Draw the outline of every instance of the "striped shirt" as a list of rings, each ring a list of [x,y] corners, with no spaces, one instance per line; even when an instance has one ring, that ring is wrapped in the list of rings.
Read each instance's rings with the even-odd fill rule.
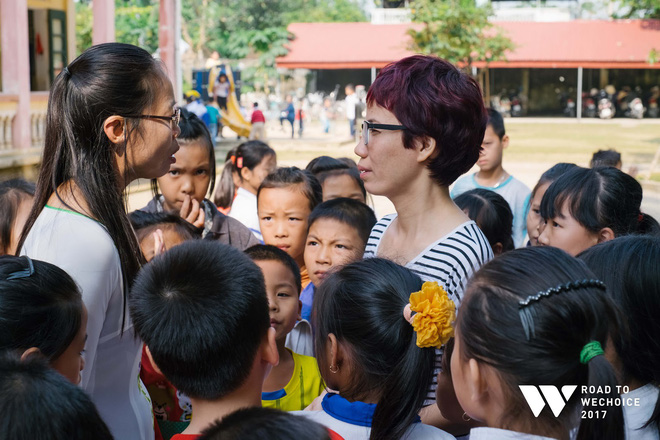
[[[463,297],[468,280],[481,266],[493,258],[492,249],[484,235],[473,220],[462,224],[446,235],[433,242],[417,256],[404,266],[418,275],[424,281],[437,281],[445,290],[458,307]],[[370,258],[377,257],[381,239],[387,229],[395,218],[397,214],[391,214],[382,218],[372,229],[365,249],[364,258]],[[432,385],[429,391],[425,405],[434,404],[437,385],[437,373],[441,370],[442,362],[442,350],[436,350],[435,366]]]

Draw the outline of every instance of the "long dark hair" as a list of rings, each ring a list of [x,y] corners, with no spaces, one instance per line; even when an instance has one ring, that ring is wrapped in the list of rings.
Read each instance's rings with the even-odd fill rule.
[[[325,345],[328,334],[333,333],[339,343],[348,349],[352,363],[352,380],[346,389],[339,390],[343,396],[356,399],[369,394],[379,397],[372,423],[370,439],[400,439],[414,421],[423,404],[433,372],[434,350],[430,348],[417,348],[416,336],[411,325],[404,318],[402,313],[411,293],[421,289],[422,280],[411,271],[388,260],[372,258],[347,265],[327,278],[317,291],[313,306],[313,318],[315,330],[315,350],[322,375],[327,371],[328,362],[325,355]]]
[[[608,337],[619,330],[619,317],[616,307],[602,288],[593,287],[594,283],[580,283],[596,278],[585,264],[559,249],[550,247],[530,247],[510,251],[494,259],[482,267],[469,282],[466,295],[459,310],[456,325],[463,361],[474,359],[495,369],[501,378],[506,401],[507,415],[499,422],[506,430],[515,416],[528,414],[532,422],[522,428],[542,427],[549,430],[563,429],[567,433],[573,428],[574,418],[582,397],[615,399],[619,397],[614,369],[603,355],[595,356],[584,365],[581,361],[581,352],[588,342],[597,341],[606,349]],[[535,419],[517,386],[522,384],[535,385],[553,385],[560,389],[565,385],[579,385],[558,418],[546,406]],[[623,415],[620,407],[608,406],[605,419],[582,419],[576,439],[623,439]],[[529,340],[522,320],[520,302],[549,289],[561,286],[571,282],[572,287],[538,300],[527,306],[533,318],[533,335]],[[581,395],[582,386],[597,387],[611,386],[611,394]]]
[[[621,309],[624,316],[628,316],[627,327],[628,332],[613,336],[615,347],[623,365],[623,381],[635,379],[644,384],[651,383],[657,386],[660,382],[660,321],[656,318],[660,313],[660,238],[647,236],[626,236],[596,245],[578,255],[608,287],[607,291]],[[643,427],[653,426],[656,432],[660,435],[660,399],[658,399],[652,415]],[[640,427],[629,427],[635,429]]]
[[[204,143],[208,151],[210,168],[209,173],[210,179],[210,183],[207,194],[213,194],[215,186],[216,174],[216,166],[215,151],[209,130],[201,119],[195,114],[181,107],[181,116],[179,124],[180,133],[177,139],[179,143],[184,145],[188,142],[196,141],[200,141]],[[157,178],[153,178],[150,183],[152,193],[155,198],[159,194]]]
[[[35,190],[35,185],[22,179],[18,178],[0,182],[0,204],[3,208],[0,212],[0,255],[8,253],[12,240],[12,236],[15,237],[22,231],[14,231],[13,229],[18,209],[20,205],[26,198],[34,196]]]
[[[591,169],[576,167],[559,176],[548,188],[542,199],[540,207],[541,215],[546,220],[556,217],[561,211],[565,203],[570,215],[584,227],[591,232],[598,232],[603,228],[610,227],[616,237],[636,233],[658,235],[660,231],[660,225],[653,217],[640,211],[642,196],[642,187],[636,179],[625,173],[613,167],[599,167]]]
[[[28,234],[53,192],[61,199],[57,187],[71,180],[77,185],[89,207],[89,214],[106,228],[119,253],[124,281],[124,299],[134,277],[144,260],[126,212],[126,201],[120,177],[116,170],[114,146],[103,131],[104,120],[113,115],[138,115],[154,103],[158,89],[166,79],[161,64],[146,51],[130,44],[108,43],[91,47],[77,58],[57,76],[51,87],[46,122],[45,143],[41,168],[38,178],[34,204],[21,237],[18,248],[22,247]],[[140,118],[126,118],[126,143],[141,133]]]

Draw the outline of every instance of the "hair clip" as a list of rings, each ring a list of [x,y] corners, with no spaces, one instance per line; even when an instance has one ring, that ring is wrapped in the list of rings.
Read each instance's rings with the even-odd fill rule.
[[[236,161],[236,156],[232,155],[230,158],[231,163],[234,165],[235,165]]]
[[[580,281],[574,281],[559,285],[537,293],[537,294],[528,296],[526,299],[519,301],[519,314],[526,338],[528,340],[535,336],[534,319],[536,312],[532,306],[536,302],[551,295],[583,288],[599,288],[605,291],[606,285],[602,281],[595,279],[585,279]]]
[[[28,256],[24,256],[20,258],[25,258],[28,263],[28,267],[11,273],[7,276],[6,281],[14,280],[23,278],[27,278],[34,274],[34,266],[32,261]]]
[[[236,167],[240,169],[243,167],[243,157],[241,156],[236,159]]]
[[[453,324],[456,317],[456,305],[449,297],[446,291],[436,282],[425,282],[421,290],[410,295],[409,302],[403,309],[403,316],[412,326],[417,335],[416,342],[417,346],[421,348],[432,347],[439,348],[447,342],[454,335]]]

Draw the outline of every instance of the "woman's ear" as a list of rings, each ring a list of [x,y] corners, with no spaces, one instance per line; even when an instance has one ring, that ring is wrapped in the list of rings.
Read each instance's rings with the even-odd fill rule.
[[[126,139],[126,121],[124,117],[116,115],[114,115],[105,119],[103,125],[103,129],[110,142],[114,144],[123,144]]]
[[[439,152],[437,145],[436,140],[428,136],[422,139],[417,140],[418,155],[417,159],[419,163],[422,163],[437,156]]]
[[[30,347],[24,351],[20,357],[21,361],[25,361],[33,356],[41,356],[41,352],[39,348],[35,347]]]
[[[612,229],[608,227],[604,228],[602,228],[598,233],[598,243],[609,241],[614,239],[615,235]]]

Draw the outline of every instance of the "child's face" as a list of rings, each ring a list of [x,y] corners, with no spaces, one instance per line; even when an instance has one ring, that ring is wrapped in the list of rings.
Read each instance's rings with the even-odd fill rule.
[[[352,226],[334,219],[322,218],[315,221],[310,227],[305,246],[304,259],[309,276],[314,285],[318,287],[323,281],[332,269],[361,259],[366,245],[360,237],[356,229]]]
[[[310,212],[309,201],[302,191],[299,185],[280,188],[266,188],[261,190],[258,200],[258,211],[260,227],[265,244],[273,245],[287,252],[302,268],[304,264],[303,255],[307,233],[307,222]]]
[[[187,195],[201,203],[207,194],[210,182],[210,174],[211,166],[209,158],[209,150],[205,140],[197,139],[188,142],[182,141],[180,150],[174,155],[176,162],[170,165],[169,172],[158,179],[158,184],[164,199],[164,210],[180,212],[185,196]]]
[[[330,176],[325,179],[322,186],[323,196],[323,201],[329,200],[342,197],[354,199],[359,201],[365,204],[365,198],[359,185],[351,176],[344,174],[340,175]]]
[[[295,325],[296,321],[301,319],[301,312],[302,304],[299,298],[299,294],[294,276],[290,269],[279,261],[272,260],[254,261],[261,269],[264,276],[269,306],[269,310],[271,327],[276,328],[276,341],[283,341]]]
[[[527,229],[531,245],[536,247],[538,244],[538,238],[541,232],[541,227],[544,222],[540,214],[540,204],[543,197],[551,182],[541,185],[537,188],[536,192],[530,200],[530,208],[527,217]]]
[[[140,247],[147,262],[151,261],[157,255],[157,249],[162,245],[165,251],[185,241],[183,237],[173,228],[169,227],[160,228],[162,232],[162,243],[160,243],[160,239],[156,240],[155,232],[144,237],[140,243]]]
[[[251,170],[246,167],[241,168],[240,173],[241,179],[240,186],[252,193],[256,194],[259,187],[266,177],[277,168],[276,156],[271,154],[264,157],[261,161],[255,168]]]
[[[51,362],[51,366],[73,384],[79,384],[81,380],[80,372],[84,369],[85,362],[82,355],[87,337],[86,331],[88,315],[85,307],[83,304],[81,324],[78,332],[71,343],[67,348],[58,358]]]
[[[506,134],[501,140],[494,131],[491,125],[488,125],[485,132],[484,138],[482,143],[482,147],[477,164],[482,171],[491,171],[501,166],[502,161],[503,149],[508,146],[508,137]]]
[[[552,219],[548,219],[544,228],[538,239],[539,245],[552,246],[561,249],[573,256],[577,256],[581,252],[598,243],[598,234],[588,230],[574,218],[570,214],[565,203],[559,215]]]

